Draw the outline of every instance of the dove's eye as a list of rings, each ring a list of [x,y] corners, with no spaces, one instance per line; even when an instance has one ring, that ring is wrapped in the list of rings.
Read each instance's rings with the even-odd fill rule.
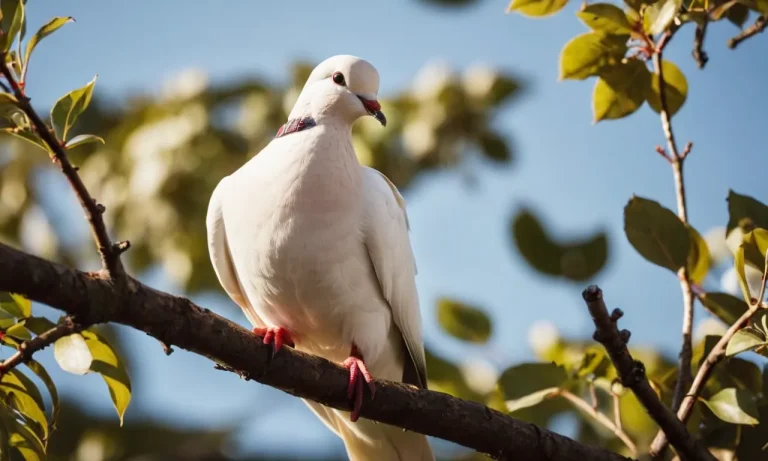
[[[332,76],[332,80],[337,84],[343,86],[347,85],[346,84],[345,79],[342,73],[338,72],[335,72]]]

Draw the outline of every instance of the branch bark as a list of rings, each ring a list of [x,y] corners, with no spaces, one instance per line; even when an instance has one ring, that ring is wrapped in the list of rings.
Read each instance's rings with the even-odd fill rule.
[[[680,453],[682,458],[691,461],[715,461],[714,457],[688,432],[684,424],[659,399],[646,377],[644,365],[639,361],[634,360],[626,346],[631,333],[627,330],[618,331],[617,321],[624,314],[617,308],[609,316],[602,292],[599,287],[594,285],[589,287],[583,292],[583,296],[594,322],[596,328],[594,339],[602,344],[608,353],[615,367],[624,387],[631,389],[641,403],[667,436],[674,447]]]
[[[309,399],[330,407],[350,411],[350,406],[346,397],[347,369],[326,360],[284,347],[273,359],[271,346],[262,344],[255,335],[240,326],[185,299],[155,290],[134,279],[130,283],[115,285],[102,273],[86,273],[35,257],[0,243],[0,290],[16,292],[66,312],[77,322],[85,324],[117,322],[145,332],[164,343],[185,349],[213,360],[220,367],[298,397]],[[399,383],[377,380],[376,398],[363,406],[361,415],[366,418],[448,440],[503,460],[532,461],[630,461],[624,457],[598,447],[588,446],[476,403],[463,400],[438,392],[423,390]]]
[[[728,40],[728,47],[732,49],[736,48],[740,43],[758,34],[763,32],[768,26],[768,15],[762,15],[756,19],[754,24],[749,27],[745,29],[740,33],[734,37]]]

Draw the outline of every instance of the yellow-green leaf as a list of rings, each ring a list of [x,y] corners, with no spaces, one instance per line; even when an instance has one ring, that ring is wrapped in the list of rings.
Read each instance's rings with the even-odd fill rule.
[[[631,59],[624,63],[602,69],[594,88],[592,104],[595,123],[604,120],[620,119],[634,112],[643,104],[649,83],[650,74],[644,63],[635,59]]]
[[[13,398],[9,400],[10,405],[16,410],[20,412],[30,423],[30,427],[37,435],[42,440],[46,440],[48,436],[48,422],[45,415],[43,403],[37,399],[41,397],[33,382],[17,370],[16,373],[9,373],[3,376],[2,381],[0,381],[0,391],[6,395],[13,395]]]
[[[4,33],[0,37],[0,49],[4,52],[8,52],[20,31],[25,20],[24,3],[20,0],[3,0],[1,4],[2,10],[2,18],[0,21],[0,27]]]
[[[55,429],[60,410],[60,402],[56,386],[52,379],[46,370],[41,364],[34,360],[29,360],[26,365],[34,373],[43,381],[50,395],[52,406],[50,424],[51,429]]]
[[[655,264],[676,272],[687,262],[688,255],[690,248],[690,235],[687,228],[679,218],[671,211],[654,201],[639,197],[633,197],[626,206],[624,212],[625,232],[630,243],[644,258]]]
[[[666,103],[669,116],[674,115],[683,105],[687,96],[688,87],[686,77],[674,63],[664,60],[662,63],[662,68],[665,85],[665,89]],[[660,86],[660,80],[658,74],[653,74],[651,80],[651,84],[648,90],[646,97],[651,108],[659,114],[662,108]]]
[[[747,311],[749,307],[745,301],[729,294],[716,292],[706,293],[700,296],[703,305],[712,313],[728,325],[733,324],[737,320]]]
[[[24,325],[23,321],[13,325],[7,329],[5,333],[10,336],[22,341],[31,339],[32,337],[30,333]]]
[[[66,141],[68,133],[78,118],[86,109],[90,102],[97,75],[87,84],[81,88],[71,91],[57,101],[51,111],[51,119],[58,139]]]
[[[15,105],[19,102],[18,101],[15,96],[9,93],[4,92],[0,92],[0,105],[10,104]]]
[[[734,256],[734,265],[737,273],[740,286],[745,300],[749,303],[751,303],[751,295],[748,282],[746,276],[745,268],[744,249],[744,244],[741,244],[736,252]]]
[[[75,20],[71,17],[55,17],[37,31],[28,42],[27,45],[24,58],[22,75],[26,75],[31,55],[38,43],[44,38],[54,32],[65,24]]]
[[[23,130],[19,128],[3,128],[0,132],[5,133],[23,140],[34,145],[47,152],[49,152],[48,148],[36,133],[33,133],[29,131]]]
[[[22,314],[20,318],[25,318],[31,316],[31,301],[22,295],[14,293],[10,293],[9,292],[10,296],[19,308]]]
[[[515,11],[525,16],[532,17],[543,17],[555,14],[563,8],[567,4],[568,0],[512,0],[508,7],[507,12]]]
[[[644,17],[644,28],[647,34],[654,36],[666,30],[673,20],[682,3],[682,0],[659,0],[654,3],[650,4],[645,8]]]
[[[10,445],[20,451],[25,460],[45,460],[45,449],[42,441],[35,432],[31,430],[17,420],[17,416],[7,404],[6,402],[0,403],[0,420],[10,437]],[[24,451],[31,452],[31,455],[36,457],[28,457]]]
[[[631,25],[622,9],[613,4],[607,3],[594,3],[588,5],[576,14],[587,26],[596,31],[601,31],[612,34],[629,34],[633,31]]]
[[[94,360],[91,365],[91,370],[101,374],[108,387],[111,398],[120,419],[120,423],[122,426],[124,414],[130,402],[131,396],[131,386],[129,377],[121,361],[112,348],[105,339],[93,331],[87,330],[82,333],[85,338]]]
[[[627,36],[612,35],[601,32],[589,32],[573,38],[565,45],[561,52],[559,66],[559,80],[570,79],[582,80],[591,76],[597,75],[602,68],[620,63],[627,50]]]
[[[42,317],[36,317],[32,316],[26,319],[25,324],[26,328],[35,334],[39,335],[48,330],[53,328],[57,325],[46,318]]]
[[[514,401],[544,390],[551,391],[551,388],[559,388],[568,378],[565,368],[552,362],[553,363],[525,363],[514,366],[504,371],[499,380],[499,386],[503,393],[505,401]]]
[[[768,251],[768,230],[761,228],[756,228],[743,235],[743,241],[745,262],[756,268],[762,273],[765,267],[766,254]]]
[[[710,253],[706,242],[694,227],[687,225],[690,234],[691,244],[687,262],[687,268],[689,277],[694,283],[698,284],[702,282],[708,273],[710,266]]]
[[[760,422],[758,420],[759,414],[752,393],[745,389],[727,388],[720,391],[708,399],[701,399],[706,405],[716,416],[722,420],[733,424],[756,425]]]
[[[727,345],[726,351],[726,355],[730,356],[762,346],[767,344],[765,334],[757,328],[746,327],[736,332]]]
[[[92,143],[99,143],[103,144],[105,143],[104,139],[98,136],[89,134],[82,134],[74,137],[66,143],[65,147],[68,149],[72,149],[81,145]]]
[[[745,233],[752,231],[756,227],[768,229],[768,206],[750,196],[739,194],[730,189],[727,200],[728,204],[729,218],[726,229],[726,235],[730,235],[733,230],[738,227]]]
[[[457,338],[467,341],[477,343],[483,343],[487,342],[491,335],[492,327],[490,320],[486,314],[481,310],[475,307],[455,301],[443,298],[437,301],[437,314],[438,322],[445,331]]]
[[[58,339],[54,344],[54,358],[62,369],[73,374],[80,375],[86,374],[90,370],[94,358],[90,349],[83,335],[75,333]]]
[[[596,275],[604,266],[607,260],[607,235],[603,232],[599,232],[589,237],[568,241],[555,241],[544,228],[532,211],[528,209],[523,209],[514,218],[511,225],[514,242],[518,250],[527,262],[534,268],[540,272],[547,275],[566,278],[570,280],[581,282],[589,279]]]

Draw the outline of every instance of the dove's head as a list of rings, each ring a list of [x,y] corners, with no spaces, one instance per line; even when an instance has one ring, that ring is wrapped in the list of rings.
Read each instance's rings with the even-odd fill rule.
[[[379,85],[379,74],[369,62],[357,57],[348,55],[337,55],[322,62],[312,71],[291,113],[290,118],[299,118],[305,116],[311,116],[320,123],[324,118],[351,124],[362,116],[370,115],[377,119],[382,125],[386,126],[386,119],[377,100]]]

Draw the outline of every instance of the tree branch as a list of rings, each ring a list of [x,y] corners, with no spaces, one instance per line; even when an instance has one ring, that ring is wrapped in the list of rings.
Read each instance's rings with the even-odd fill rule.
[[[646,377],[644,365],[639,361],[634,360],[626,346],[631,333],[627,330],[618,331],[617,321],[623,314],[618,308],[609,316],[600,287],[593,285],[583,291],[583,296],[594,322],[596,328],[594,339],[602,344],[608,353],[621,380],[622,385],[632,390],[640,402],[654,420],[668,436],[672,444],[680,454],[682,458],[690,461],[699,460],[716,460],[713,456],[691,436],[684,425],[659,399]]]
[[[653,58],[653,66],[659,82],[660,104],[661,104],[660,117],[663,131],[667,142],[668,156],[672,167],[675,185],[678,215],[682,223],[688,223],[688,217],[683,169],[684,162],[692,148],[692,143],[688,142],[685,148],[681,153],[678,149],[671,123],[662,63],[664,50],[677,29],[676,28],[666,32],[660,41]],[[677,379],[673,396],[672,408],[675,412],[680,405],[687,389],[692,381],[692,335],[694,312],[694,296],[691,282],[687,267],[683,266],[678,273],[683,299],[682,339],[679,360]]]
[[[703,69],[707,63],[709,58],[703,47],[707,29],[709,22],[708,18],[705,17],[702,23],[697,25],[695,32],[693,50],[692,54],[696,62],[699,69]]]
[[[760,307],[765,294],[768,272],[768,253],[766,253],[766,259],[759,296],[754,303],[750,303],[749,309],[733,324],[729,328],[716,344],[701,365],[694,379],[690,389],[683,400],[677,414],[678,419],[684,423],[688,420],[699,395],[715,367],[725,356],[727,345],[738,330],[746,326],[750,319]],[[667,438],[661,432],[653,440],[650,450],[651,455],[655,457],[661,454],[667,446]]]
[[[124,324],[145,332],[164,343],[182,348],[206,357],[246,378],[274,387],[295,396],[312,400],[333,408],[350,411],[350,405],[346,397],[348,370],[327,360],[284,347],[273,359],[271,346],[262,344],[255,335],[240,326],[185,299],[155,290],[128,276],[130,283],[115,285],[101,273],[86,273],[53,263],[0,244],[0,290],[16,292],[66,312],[83,324],[101,323],[110,321]],[[363,404],[362,417],[448,440],[500,459],[523,461],[582,461],[630,461],[624,457],[601,448],[586,445],[491,409],[479,403],[466,401],[438,392],[422,390],[400,383],[376,380],[376,398]]]
[[[764,31],[768,26],[768,15],[761,15],[756,19],[754,24],[740,32],[739,34],[728,40],[728,48],[734,49],[742,42]]]
[[[564,389],[560,389],[556,394],[561,396],[570,402],[575,406],[590,416],[609,430],[627,446],[631,453],[632,458],[637,456],[637,449],[635,444],[627,434],[621,427],[620,422],[617,424],[612,421],[606,416],[581,398]]]
[[[60,324],[50,330],[46,331],[30,340],[21,343],[17,352],[0,364],[0,377],[20,364],[26,362],[31,359],[33,354],[38,351],[43,349],[62,337],[70,335],[81,330],[82,326],[74,322],[71,318],[66,316]]]
[[[90,194],[81,179],[76,168],[72,165],[67,156],[63,141],[57,139],[55,132],[48,127],[32,107],[29,99],[25,94],[23,88],[19,85],[5,60],[5,56],[0,53],[0,71],[11,87],[14,95],[18,101],[17,105],[26,114],[35,130],[50,150],[53,162],[57,164],[66,177],[75,193],[85,213],[91,229],[93,238],[101,256],[103,269],[111,277],[118,277],[123,275],[124,271],[119,255],[130,246],[125,242],[115,245],[111,241],[102,215],[106,208],[97,202]]]

